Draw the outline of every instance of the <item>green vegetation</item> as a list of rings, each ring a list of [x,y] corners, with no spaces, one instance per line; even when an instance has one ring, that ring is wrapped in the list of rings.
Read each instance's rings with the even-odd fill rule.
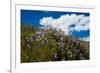
[[[21,25],[21,63],[34,62],[40,62],[55,61],[59,61],[66,60],[64,61],[71,60],[88,60],[89,58],[89,42],[83,41],[80,40],[71,36],[68,36],[64,35],[64,32],[60,30],[57,30],[53,28],[45,29],[38,29],[34,27],[31,25]]]

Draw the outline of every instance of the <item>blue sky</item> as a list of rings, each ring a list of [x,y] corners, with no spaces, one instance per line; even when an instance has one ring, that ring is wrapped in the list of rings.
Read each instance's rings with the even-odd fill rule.
[[[63,19],[65,17],[66,18],[67,15],[67,20],[68,20],[68,16],[74,19],[76,19],[78,17],[78,18],[80,17],[84,19],[82,20],[81,24],[82,24],[82,22],[85,24],[88,24],[83,22],[84,21],[86,22],[87,20],[85,19],[91,15],[89,13],[82,13],[82,12],[56,12],[56,11],[36,11],[36,10],[21,10],[21,24],[32,24],[33,26],[35,26],[35,27],[40,27],[41,26],[41,23],[43,25],[47,24],[46,22],[48,22],[48,24],[51,24],[51,21],[52,21],[52,24],[53,24],[53,22],[58,22],[58,20],[61,20],[62,21],[61,19]],[[74,29],[78,29],[78,27],[79,27],[80,30],[79,31],[76,31],[76,30],[69,30],[69,32],[71,31],[71,35],[73,35],[79,38],[85,38],[86,37],[86,38],[90,36],[89,32],[90,33],[90,29],[86,29],[85,31],[84,28],[82,26],[84,25],[81,26],[82,27],[82,30],[80,29],[80,26],[77,27],[75,27],[76,26],[76,23],[75,23],[75,26],[71,24],[69,27],[69,28],[72,28],[75,27]],[[73,18],[73,15],[75,18]],[[42,23],[40,21],[42,20]],[[49,20],[51,20],[50,22]],[[63,24],[61,24],[62,26]],[[82,15],[83,15],[83,16]],[[83,17],[84,17],[84,18]],[[88,19],[89,20],[89,19]],[[64,22],[64,21],[63,21]],[[72,21],[71,21],[72,22]],[[80,22],[79,22],[80,23]],[[89,22],[88,22],[89,23]],[[74,24],[74,23],[73,23]],[[66,25],[67,25],[67,24]],[[87,26],[86,27],[87,27]]]

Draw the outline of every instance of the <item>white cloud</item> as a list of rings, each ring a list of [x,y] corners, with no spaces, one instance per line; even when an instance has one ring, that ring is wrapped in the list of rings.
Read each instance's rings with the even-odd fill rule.
[[[85,16],[81,19],[80,20],[74,29],[77,31],[84,30],[89,30],[90,29],[89,22],[89,16],[87,17]]]
[[[40,24],[44,27],[50,26],[57,29],[60,29],[65,32],[66,35],[69,35],[69,31],[76,30],[74,31],[88,30],[90,29],[89,24],[89,16],[85,16],[81,14],[82,15],[70,14],[72,15],[67,14],[65,15],[61,15],[59,18],[55,19],[52,17],[44,17],[41,19],[40,20]],[[71,27],[69,26],[71,25],[75,25],[75,27]],[[68,28],[70,27],[70,29]]]
[[[90,41],[90,37],[83,37],[85,38],[80,38],[80,40],[89,41]]]
[[[80,24],[80,25],[75,26],[74,30],[79,31],[84,30],[85,31],[90,29],[89,24],[90,23],[86,23],[84,26]]]

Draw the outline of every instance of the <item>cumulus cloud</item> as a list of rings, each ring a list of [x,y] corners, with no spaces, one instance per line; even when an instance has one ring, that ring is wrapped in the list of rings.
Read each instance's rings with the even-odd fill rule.
[[[90,37],[86,37],[82,38],[78,38],[81,40],[88,41],[90,41]]]
[[[57,29],[62,29],[60,30],[65,31],[63,32],[67,35],[69,35],[69,32],[74,30],[75,31],[79,31],[79,32],[83,30],[85,30],[85,31],[90,29],[89,24],[89,16],[85,16],[81,14],[82,15],[70,14],[72,15],[67,14],[65,15],[61,15],[59,18],[55,19],[52,17],[44,17],[41,19],[40,20],[40,24],[44,27],[50,26]],[[72,27],[70,26],[75,25]]]

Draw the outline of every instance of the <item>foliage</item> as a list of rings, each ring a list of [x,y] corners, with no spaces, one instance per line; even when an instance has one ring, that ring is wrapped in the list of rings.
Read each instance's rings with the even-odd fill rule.
[[[56,28],[44,29],[38,29],[34,27],[31,25],[21,25],[21,61],[22,63],[31,62],[40,62],[55,61],[70,60],[88,60],[89,58],[89,42],[83,41],[80,40],[74,37],[70,36],[66,36],[63,31],[59,30],[54,29]]]

